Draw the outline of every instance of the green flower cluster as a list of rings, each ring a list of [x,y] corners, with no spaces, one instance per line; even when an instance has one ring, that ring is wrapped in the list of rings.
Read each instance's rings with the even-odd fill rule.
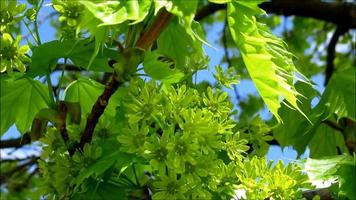
[[[96,188],[101,186],[112,187],[122,195],[122,199],[141,197],[148,190],[153,199],[229,199],[234,196],[236,190],[243,190],[246,199],[298,199],[302,194],[299,188],[308,188],[306,175],[302,174],[298,166],[291,164],[285,167],[280,162],[274,167],[263,158],[259,158],[253,154],[246,153],[250,148],[246,145],[257,140],[266,141],[265,137],[248,138],[240,134],[236,128],[236,122],[232,118],[232,106],[226,93],[208,88],[203,92],[190,88],[185,85],[159,85],[154,81],[145,82],[141,79],[132,78],[129,87],[123,88],[120,92],[120,98],[115,100],[117,107],[116,115],[105,116],[106,122],[101,122],[94,135],[92,143],[86,144],[82,150],[78,150],[71,157],[68,152],[68,147],[57,130],[49,128],[41,141],[44,146],[39,164],[43,182],[43,193],[49,198],[56,197],[63,199],[78,196],[84,199],[92,195],[92,188]],[[70,138],[69,144],[80,140],[76,132],[81,133],[82,127],[70,125],[68,131]],[[256,121],[255,125],[248,128],[253,132],[266,132],[266,128]]]
[[[13,67],[17,69],[21,72],[25,72],[26,68],[23,62],[30,62],[30,58],[25,55],[29,50],[29,45],[19,46],[20,39],[21,41],[21,36],[17,36],[16,40],[13,40],[12,36],[7,33],[5,33],[0,36],[0,58],[1,62],[0,69],[1,73],[7,71],[7,73],[11,73],[13,71]]]
[[[158,85],[153,81],[145,83],[140,79],[136,79],[130,88],[127,96],[123,100],[121,109],[124,113],[124,120],[118,128],[118,140],[122,145],[120,150],[144,159],[152,168],[151,174],[156,178],[147,183],[153,191],[153,199],[209,199],[216,193],[228,192],[230,196],[233,191],[233,183],[238,183],[235,174],[229,171],[236,161],[241,160],[248,149],[246,140],[240,138],[239,133],[233,132],[236,122],[230,118],[233,106],[228,99],[228,95],[220,90],[213,91],[210,87],[205,93],[201,94],[196,90],[185,86]],[[222,173],[227,177],[222,177]]]
[[[259,158],[255,156],[249,160],[246,159],[244,163],[240,163],[236,169],[235,173],[240,181],[236,188],[245,190],[244,199],[267,199],[286,200],[301,199],[303,198],[303,194],[301,189],[312,189],[312,185],[308,182],[308,178],[307,174],[303,173],[301,167],[293,163],[289,163],[286,167],[281,160],[273,167],[273,161],[267,162],[265,158]]]
[[[1,0],[0,3],[0,32],[2,33],[9,30],[9,26],[13,25],[14,23],[19,22],[22,16],[17,16],[27,9],[26,8],[26,4],[22,4],[18,5],[16,0]]]
[[[74,1],[66,0],[53,0],[53,8],[60,13],[59,21],[62,22],[66,22],[68,26],[75,26],[79,24],[80,17],[82,12],[84,8],[80,3]]]

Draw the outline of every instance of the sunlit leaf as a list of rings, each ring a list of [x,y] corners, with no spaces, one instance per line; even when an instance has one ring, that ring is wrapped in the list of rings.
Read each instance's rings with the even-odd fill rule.
[[[298,73],[292,61],[292,55],[286,49],[286,45],[279,39],[271,34],[266,26],[256,21],[255,15],[266,13],[257,6],[260,1],[238,1],[228,4],[228,20],[231,34],[236,44],[239,49],[245,64],[252,80],[255,84],[259,93],[269,109],[280,123],[281,120],[278,111],[281,106],[281,101],[283,97],[291,106],[293,108],[297,110],[305,116],[297,104],[297,96],[300,94],[294,89],[293,82],[296,78],[295,73]]]
[[[49,107],[50,103],[50,99],[48,93],[47,87],[38,81],[27,78],[19,78],[21,79],[9,78],[10,79],[1,78],[1,86],[0,107],[1,105],[0,114],[1,118],[0,133],[2,134],[6,132],[11,125],[15,124],[18,130],[22,133],[26,132],[31,125],[32,121],[39,110]]]

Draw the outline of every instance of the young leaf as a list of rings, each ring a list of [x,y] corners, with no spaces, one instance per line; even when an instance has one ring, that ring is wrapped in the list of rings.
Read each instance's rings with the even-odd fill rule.
[[[160,8],[165,7],[167,10],[169,12],[182,19],[183,19],[183,23],[186,31],[189,35],[193,36],[193,32],[191,26],[194,19],[194,18],[198,3],[198,1],[189,1],[169,0],[154,0],[155,6],[155,12],[157,13]]]
[[[81,106],[82,116],[86,116],[84,117],[85,119],[87,115],[91,110],[93,105],[99,96],[102,92],[104,88],[104,86],[99,83],[89,79],[88,79],[81,78],[73,82],[66,88],[65,93],[65,100],[71,102],[79,102],[80,106]]]
[[[180,81],[184,76],[184,75],[180,70],[175,68],[175,62],[170,59],[154,51],[155,52],[150,52],[146,54],[143,64],[145,73],[146,73],[153,78],[168,83],[175,83]]]
[[[105,1],[98,3],[91,2],[87,1],[80,1],[86,8],[86,9],[102,22],[99,26],[114,25],[122,23],[129,20],[132,21],[133,24],[141,22],[147,15],[151,6],[151,1],[143,0],[132,0],[128,1]]]
[[[188,34],[181,21],[177,20],[172,20],[169,25],[161,35],[158,39],[157,44],[158,48],[158,52],[169,57],[174,60],[176,67],[184,72],[188,71],[187,68],[194,68],[192,67],[201,63],[204,58],[204,54],[201,41],[200,41]],[[176,41],[179,37],[179,42]]]
[[[266,26],[256,21],[255,15],[266,13],[258,7],[258,3],[262,1],[237,1],[228,4],[228,20],[230,31],[234,41],[239,49],[247,69],[261,96],[269,109],[280,123],[281,119],[278,113],[278,110],[281,106],[281,99],[284,98],[291,106],[293,108],[297,110],[306,117],[297,104],[297,97],[299,94],[293,86],[293,82],[296,78],[295,73],[298,73],[292,61],[292,55],[286,50],[286,46],[283,41],[277,38],[270,33]]]
[[[1,80],[0,113],[1,121],[0,130],[0,134],[5,133],[11,125],[15,123],[18,130],[22,133],[26,132],[29,128],[35,116],[39,110],[49,107],[50,103],[50,98],[46,86],[42,84],[38,81],[27,78],[22,78],[18,79],[12,78],[6,79],[2,78]]]
[[[90,58],[93,53],[94,49],[94,45],[93,44],[83,40],[83,41],[68,40],[62,41],[55,40],[41,45],[37,47],[33,50],[32,61],[28,75],[31,76],[40,76],[44,75],[50,71],[53,65],[57,63],[58,59],[63,58],[69,58],[73,63],[79,67],[84,67],[88,66]],[[106,48],[103,52],[98,54],[92,63],[91,70],[98,71],[111,72],[112,70],[107,62],[108,57],[112,57],[116,53],[114,51]]]
[[[356,196],[355,190],[356,184],[355,174],[356,168],[356,158],[354,154],[354,156],[346,155],[337,155],[339,156],[325,157],[322,159],[310,159],[310,158],[306,160],[304,169],[307,173],[311,181],[333,181],[338,180],[339,184],[339,189],[338,194],[349,198],[354,200]]]
[[[338,119],[345,117],[347,117],[355,121],[356,119],[356,110],[355,105],[356,99],[356,93],[355,89],[356,81],[355,76],[356,72],[354,66],[343,71],[338,72],[333,75],[326,88],[323,94],[319,104],[325,106],[327,111],[329,117],[330,115],[336,114]]]

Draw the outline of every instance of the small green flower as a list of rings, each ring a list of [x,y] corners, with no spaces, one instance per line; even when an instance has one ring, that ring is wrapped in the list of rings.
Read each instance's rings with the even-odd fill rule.
[[[232,197],[234,187],[239,181],[236,177],[235,172],[236,174],[236,169],[237,165],[233,162],[228,163],[230,164],[224,164],[222,161],[218,166],[218,170],[217,168],[218,173],[215,173],[209,183],[209,188],[213,191],[221,193],[226,193],[231,195]]]
[[[198,145],[190,140],[188,134],[183,135],[179,134],[176,134],[172,139],[167,146],[168,151],[169,149],[168,158],[168,162],[171,167],[184,172],[185,170],[185,165],[186,161],[187,161],[194,164],[196,162],[194,158],[197,153],[199,152],[198,149],[199,149]]]
[[[66,22],[68,26],[75,26],[79,24],[80,17],[84,9],[83,5],[79,3],[74,1],[62,0],[54,0],[53,3],[53,8],[60,13],[59,21],[62,22]]]
[[[229,100],[228,102],[228,94],[217,89],[215,93],[214,94],[213,90],[209,87],[208,86],[206,94],[203,95],[203,102],[206,107],[217,116],[225,117],[226,115],[230,113],[233,106]]]
[[[183,180],[181,179],[177,180],[177,177],[175,173],[170,173],[170,175],[168,176],[160,176],[159,179],[161,180],[154,183],[153,184],[154,187],[157,188],[154,193],[152,198],[155,200],[172,200],[181,199],[179,200],[187,199],[184,194],[187,190],[187,189]]]
[[[236,134],[229,134],[226,136],[226,140],[225,147],[228,155],[231,160],[239,160],[243,159],[246,152],[249,148],[247,145],[248,141],[244,139],[241,139],[239,133],[234,133]]]
[[[160,102],[162,98],[162,97],[158,92],[157,85],[156,87],[155,83],[151,82],[152,83],[145,84],[143,88],[136,94],[136,92],[132,93],[130,93],[130,97],[127,99],[125,99],[125,105],[127,108],[129,112],[127,115],[128,118],[130,123],[136,123],[144,119],[149,119],[154,116],[161,111],[161,107]]]
[[[21,17],[17,16],[19,14],[23,12],[26,8],[26,4],[22,4],[18,5],[16,0],[1,0],[0,3],[0,31],[2,32],[5,30],[12,24],[19,21]]]
[[[144,146],[145,151],[144,153],[144,157],[150,160],[150,163],[154,169],[159,171],[159,172],[164,174],[167,164],[167,159],[168,151],[167,147],[168,141],[168,132],[164,130],[162,137],[159,138],[159,137],[155,135],[151,136]]]
[[[222,66],[216,66],[216,74],[213,74],[214,78],[218,81],[219,84],[224,86],[227,88],[232,89],[231,85],[235,85],[239,83],[239,75],[235,74],[235,68],[231,67],[224,71],[223,70],[221,67]]]
[[[25,72],[26,68],[22,61],[24,61],[28,62],[29,58],[25,55],[29,50],[29,45],[19,46],[20,39],[21,41],[21,36],[17,36],[16,40],[14,41],[11,35],[7,33],[5,33],[1,36],[0,51],[0,57],[1,63],[0,68],[1,72],[5,72],[6,70],[9,74],[13,71],[13,67],[17,69],[21,72]]]
[[[146,140],[146,137],[149,131],[148,126],[145,124],[141,125],[141,129],[138,124],[138,123],[134,124],[128,126],[130,127],[125,127],[122,131],[123,133],[118,136],[118,140],[122,145],[121,149],[129,153],[141,153],[143,149],[144,144]]]

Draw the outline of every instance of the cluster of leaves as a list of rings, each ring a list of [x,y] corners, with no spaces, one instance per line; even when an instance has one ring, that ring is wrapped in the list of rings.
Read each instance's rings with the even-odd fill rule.
[[[255,17],[266,13],[257,6],[263,1],[237,0],[210,0],[214,3],[226,3],[229,29],[233,41],[239,50],[243,63],[263,100],[273,115],[277,125],[272,127],[255,114],[261,107],[261,99],[249,96],[249,105],[240,102],[246,109],[241,112],[239,121],[234,119],[236,113],[227,93],[207,85],[193,83],[198,71],[207,68],[208,59],[203,50],[203,44],[207,44],[203,28],[194,18],[196,11],[205,2],[195,1],[155,0],[149,1],[83,1],[53,0],[52,5],[58,16],[58,27],[60,39],[42,43],[38,30],[37,15],[45,1],[29,1],[32,7],[26,11],[23,4],[19,5],[14,1],[1,1],[1,80],[0,112],[1,120],[0,133],[4,133],[14,124],[21,133],[29,132],[33,140],[39,140],[43,150],[38,163],[40,178],[35,180],[36,194],[48,199],[144,199],[150,196],[154,199],[227,199],[233,197],[237,191],[243,191],[242,199],[301,199],[303,190],[312,188],[310,181],[299,165],[292,163],[286,166],[280,161],[274,166],[264,158],[273,135],[283,146],[292,145],[301,154],[310,143],[319,143],[318,139],[324,133],[321,124],[326,120],[347,118],[355,121],[355,91],[348,89],[347,84],[356,82],[353,76],[355,69],[349,68],[334,75],[316,108],[311,108],[311,100],[316,94],[308,81],[302,80],[296,83],[298,71],[293,63],[291,54],[282,40],[274,36],[265,25],[257,21]],[[339,184],[337,195],[351,198],[353,193],[345,184],[347,172],[354,169],[355,163],[350,161],[340,161],[340,156],[334,159],[320,161],[340,167],[335,173],[331,168],[324,169],[326,177],[338,178]],[[141,37],[148,32],[161,12],[167,12],[172,16],[152,45],[142,46]],[[219,65],[214,76],[219,85],[230,89],[232,84],[238,84],[238,76],[234,67],[224,71]],[[352,140],[354,136],[349,129],[348,136],[343,138],[339,135],[331,142],[336,148],[329,152],[318,151],[316,145],[310,147],[312,157],[334,155],[337,148],[343,152],[348,151],[343,140]],[[20,46],[21,36],[13,37],[12,26],[26,16],[28,21],[23,20],[36,44]],[[95,128],[92,138],[80,148],[83,134],[90,122],[89,117],[96,114],[100,119],[92,124]],[[109,99],[102,99],[106,91],[112,89],[110,83],[106,87],[94,79],[101,79],[108,75],[112,77],[110,81],[121,85]],[[52,88],[51,74],[58,66],[58,61],[64,57],[63,71],[56,90]],[[315,176],[316,160],[308,160],[306,164],[310,177]],[[64,72],[69,62],[84,73],[74,75]],[[95,109],[98,103],[106,109],[102,114]],[[298,99],[299,91],[303,91],[305,99]],[[45,78],[47,84],[38,81],[37,77]],[[29,23],[34,23],[34,32],[30,28]]]

